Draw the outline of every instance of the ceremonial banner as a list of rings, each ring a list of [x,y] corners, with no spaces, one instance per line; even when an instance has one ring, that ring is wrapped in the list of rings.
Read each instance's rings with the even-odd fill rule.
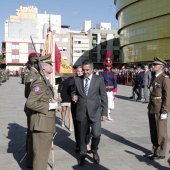
[[[64,57],[61,57],[60,68],[60,73],[73,73],[72,68],[72,67],[68,65],[68,63],[62,58]]]

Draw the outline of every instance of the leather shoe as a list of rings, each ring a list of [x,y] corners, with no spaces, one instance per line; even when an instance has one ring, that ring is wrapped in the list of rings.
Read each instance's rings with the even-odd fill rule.
[[[148,103],[150,103],[148,101],[144,101],[143,104]]]
[[[91,154],[93,152],[90,150],[85,151],[89,154]]]
[[[83,166],[85,163],[85,161],[86,155],[80,155],[79,161],[78,162],[79,166]]]
[[[155,160],[164,159],[166,157],[164,156],[152,155],[154,156],[150,157],[151,160]]]
[[[79,153],[80,151],[79,147],[76,147],[75,150],[76,153]]]
[[[154,156],[155,155],[151,152],[152,153],[148,153],[142,156],[149,158],[150,158]]]
[[[98,164],[100,163],[100,158],[97,152],[98,151],[92,151],[93,153],[93,158],[95,163]]]
[[[130,99],[134,99],[136,98],[132,96],[130,97],[128,98]]]

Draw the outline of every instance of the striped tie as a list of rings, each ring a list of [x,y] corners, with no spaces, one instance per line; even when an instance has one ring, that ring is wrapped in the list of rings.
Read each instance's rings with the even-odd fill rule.
[[[86,78],[85,80],[85,84],[84,89],[86,96],[88,95],[88,82],[89,78]]]

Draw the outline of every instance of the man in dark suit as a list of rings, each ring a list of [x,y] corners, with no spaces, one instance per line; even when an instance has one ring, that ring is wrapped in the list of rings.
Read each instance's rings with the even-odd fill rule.
[[[92,137],[91,148],[93,154],[93,158],[96,164],[99,164],[100,160],[100,158],[97,152],[101,134],[101,120],[105,121],[107,117],[108,103],[107,95],[103,77],[93,74],[93,63],[89,60],[85,60],[82,64],[83,76],[77,77],[75,79],[75,94],[72,93],[72,100],[76,102],[77,102],[76,117],[76,118],[78,122],[79,135],[80,153],[79,165],[84,165],[85,160],[86,156],[86,145],[85,140],[88,129],[91,127],[91,133]]]

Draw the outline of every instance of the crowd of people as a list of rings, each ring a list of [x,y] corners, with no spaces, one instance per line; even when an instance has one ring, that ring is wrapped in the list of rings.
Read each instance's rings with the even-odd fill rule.
[[[4,84],[8,79],[9,81],[10,75],[9,69],[5,70],[7,69],[0,68],[0,84],[1,86],[3,82]]]
[[[59,110],[61,103],[61,127],[66,129],[66,126],[71,133],[74,129],[75,141],[75,152],[80,154],[78,164],[83,167],[87,155],[92,153],[94,162],[99,165],[100,161],[100,157],[98,153],[98,146],[100,142],[101,132],[101,121],[112,121],[111,114],[111,110],[114,110],[117,90],[117,79],[119,74],[112,67],[112,62],[110,56],[110,52],[109,49],[103,64],[105,68],[103,71],[94,71],[93,64],[90,60],[84,60],[81,65],[76,70],[76,75],[62,79],[62,80],[59,84],[57,94],[49,81],[53,70],[51,56],[50,54],[43,56],[38,59],[37,53],[31,53],[28,58],[30,67],[29,68],[29,72],[25,79],[25,93],[26,101],[24,109],[27,117],[27,127],[26,150],[27,154],[26,159],[26,166],[35,170],[47,170],[48,157],[56,130],[56,110]],[[155,58],[152,66],[152,70],[145,64],[143,69],[139,66],[133,69],[132,79],[133,81],[132,96],[130,98],[138,101],[142,99],[142,90],[143,88],[144,103],[148,103],[148,115],[152,148],[152,152],[144,155],[146,157],[153,160],[164,159],[167,146],[167,119],[170,108],[168,102],[170,99],[170,79],[165,69],[166,63],[165,61],[159,58]],[[69,124],[67,127],[65,120],[66,114],[68,114]],[[134,98],[136,94],[138,98]]]

